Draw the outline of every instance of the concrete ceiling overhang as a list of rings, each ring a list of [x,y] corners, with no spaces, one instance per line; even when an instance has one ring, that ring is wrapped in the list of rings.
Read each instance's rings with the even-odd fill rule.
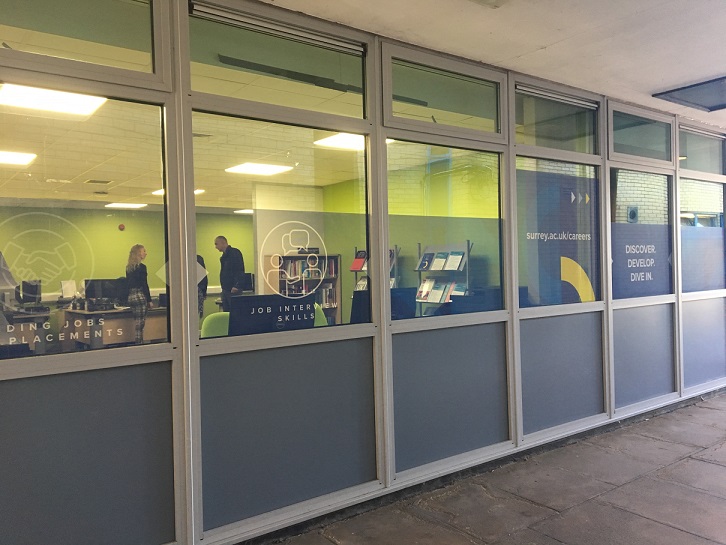
[[[705,81],[726,75],[726,48],[723,43],[726,24],[726,2],[718,0],[397,0],[393,2],[386,0],[338,0],[331,2],[316,0],[258,0],[263,2],[408,43],[601,94],[618,100],[685,116],[716,127],[726,128],[726,111],[706,112],[651,97],[656,93]]]

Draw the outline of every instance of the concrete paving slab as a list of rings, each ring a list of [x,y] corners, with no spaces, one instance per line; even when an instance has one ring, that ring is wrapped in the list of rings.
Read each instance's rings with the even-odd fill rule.
[[[682,408],[672,413],[674,418],[683,419],[687,419],[692,422],[704,425],[715,427],[726,432],[726,411],[694,405]]]
[[[637,459],[623,453],[598,447],[585,443],[580,443],[561,448],[534,457],[540,464],[566,469],[570,471],[591,477],[604,482],[616,485],[621,485],[661,467],[661,464],[645,460]]]
[[[651,478],[645,477],[602,495],[599,499],[636,514],[682,530],[721,543],[726,543],[726,500],[688,487]],[[663,541],[660,543],[680,543],[677,541]]]
[[[281,545],[334,545],[335,542],[328,539],[319,532],[311,532],[285,540]]]
[[[692,456],[692,457],[706,461],[723,465],[726,465],[726,443],[722,443],[704,450]]]
[[[698,406],[726,411],[726,395],[722,395],[708,399],[702,402],[697,403]]]
[[[530,529],[526,529],[510,535],[491,545],[562,545],[562,542]]]
[[[614,485],[549,464],[539,462],[537,456],[535,458],[501,467],[491,472],[474,477],[473,481],[489,486],[493,486],[542,505],[561,511],[585,501],[614,488]]]
[[[535,525],[533,529],[568,545],[713,545],[717,543],[688,533],[600,502],[593,499],[562,514]]]
[[[662,469],[654,474],[657,478],[671,482],[679,483],[708,493],[726,499],[726,467],[724,466],[695,459],[687,459]],[[722,515],[726,518],[726,512]]]
[[[670,442],[638,434],[628,428],[606,433],[587,439],[585,443],[607,449],[614,450],[640,460],[649,461],[659,464],[666,465],[677,461],[701,450],[701,447]]]
[[[461,532],[426,521],[413,516],[397,507],[392,506],[375,510],[331,525],[325,528],[324,534],[338,545],[357,545],[361,544],[392,545],[412,544],[421,545],[481,545],[483,542]]]
[[[674,443],[704,447],[711,446],[723,438],[723,431],[710,426],[706,426],[676,417],[671,414],[666,414],[637,424],[629,428],[632,432]]]
[[[518,498],[506,492],[481,485],[468,480],[458,484],[450,486],[438,492],[420,498],[408,507],[415,515],[438,524],[450,526],[472,535],[487,543],[495,541],[555,514],[555,511]]]

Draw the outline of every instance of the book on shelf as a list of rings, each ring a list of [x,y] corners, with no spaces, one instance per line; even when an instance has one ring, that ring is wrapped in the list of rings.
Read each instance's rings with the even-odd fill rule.
[[[421,257],[416,269],[421,271],[425,270],[429,270],[434,259],[435,254],[431,252],[425,252]]]
[[[456,282],[450,294],[452,296],[462,296],[466,295],[467,291],[467,287],[466,283],[462,282]]]
[[[430,293],[434,286],[435,282],[434,278],[425,278],[421,283],[418,291],[416,297],[416,302],[427,302]]]
[[[444,265],[443,270],[452,270],[456,271],[460,270],[463,261],[464,255],[464,251],[451,251],[448,256]]]
[[[434,257],[433,261],[430,266],[429,270],[443,270],[449,254],[448,252],[437,252]]]
[[[350,271],[356,272],[360,271],[365,270],[364,268],[366,265],[368,256],[366,250],[360,250],[356,252],[353,262],[350,267]]]
[[[393,270],[395,262],[396,255],[394,249],[389,249],[389,271]]]
[[[430,303],[441,303],[445,302],[446,297],[450,283],[448,282],[436,281],[433,287],[428,295],[427,302]]]
[[[358,280],[354,288],[354,291],[364,291],[368,289],[368,276],[365,275],[358,279]]]

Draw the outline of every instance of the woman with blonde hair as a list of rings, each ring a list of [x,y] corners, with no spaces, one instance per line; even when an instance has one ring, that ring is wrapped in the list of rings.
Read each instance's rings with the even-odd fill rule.
[[[147,254],[145,247],[139,243],[131,247],[126,268],[126,274],[128,289],[128,304],[131,308],[135,324],[135,340],[136,344],[143,344],[143,331],[148,308],[152,308],[151,297],[147,279],[147,267],[141,262],[146,258]]]

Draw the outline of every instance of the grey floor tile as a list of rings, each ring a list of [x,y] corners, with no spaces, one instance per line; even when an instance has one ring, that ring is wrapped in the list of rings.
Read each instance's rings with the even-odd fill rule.
[[[675,417],[671,414],[666,414],[635,425],[629,429],[635,433],[675,443],[705,447],[711,446],[723,438],[723,431],[710,426],[706,426]]]
[[[726,466],[716,464],[695,459],[687,459],[662,469],[655,473],[655,476],[660,479],[686,485],[726,499]],[[723,516],[726,517],[726,511]]]
[[[599,447],[617,451],[640,460],[650,461],[664,465],[672,463],[701,450],[702,447],[680,444],[662,440],[635,433],[628,428],[606,433],[590,438],[585,442]]]
[[[695,458],[723,465],[726,465],[726,443],[722,443],[704,450],[693,456]]]
[[[460,484],[450,486],[437,493],[432,494],[418,500],[408,507],[416,515],[438,523],[451,526],[473,535],[485,542],[490,543],[555,514],[555,511],[531,503],[500,490],[489,488],[471,481],[466,481]]]
[[[533,529],[568,545],[713,545],[718,542],[710,541],[671,527],[600,502],[593,500],[534,526]]]
[[[339,522],[326,527],[324,533],[339,545],[356,545],[360,544],[391,545],[413,544],[420,545],[464,545],[481,544],[482,542],[458,531],[417,518],[395,507],[386,507]]]
[[[599,499],[639,515],[708,539],[726,543],[726,500],[680,485],[650,478],[642,478],[602,495]]]
[[[562,542],[530,529],[526,529],[510,535],[496,542],[491,545],[562,545]]]
[[[539,456],[535,458],[502,467],[494,471],[475,477],[476,482],[496,487],[550,508],[560,511],[581,503],[598,495],[612,489],[614,485],[550,464],[538,462]]]
[[[659,468],[662,464],[646,460],[637,459],[621,452],[601,448],[585,443],[579,443],[539,455],[533,458],[543,465],[549,465],[554,468],[559,467],[577,473],[589,476],[598,480],[616,485],[620,485]]]

